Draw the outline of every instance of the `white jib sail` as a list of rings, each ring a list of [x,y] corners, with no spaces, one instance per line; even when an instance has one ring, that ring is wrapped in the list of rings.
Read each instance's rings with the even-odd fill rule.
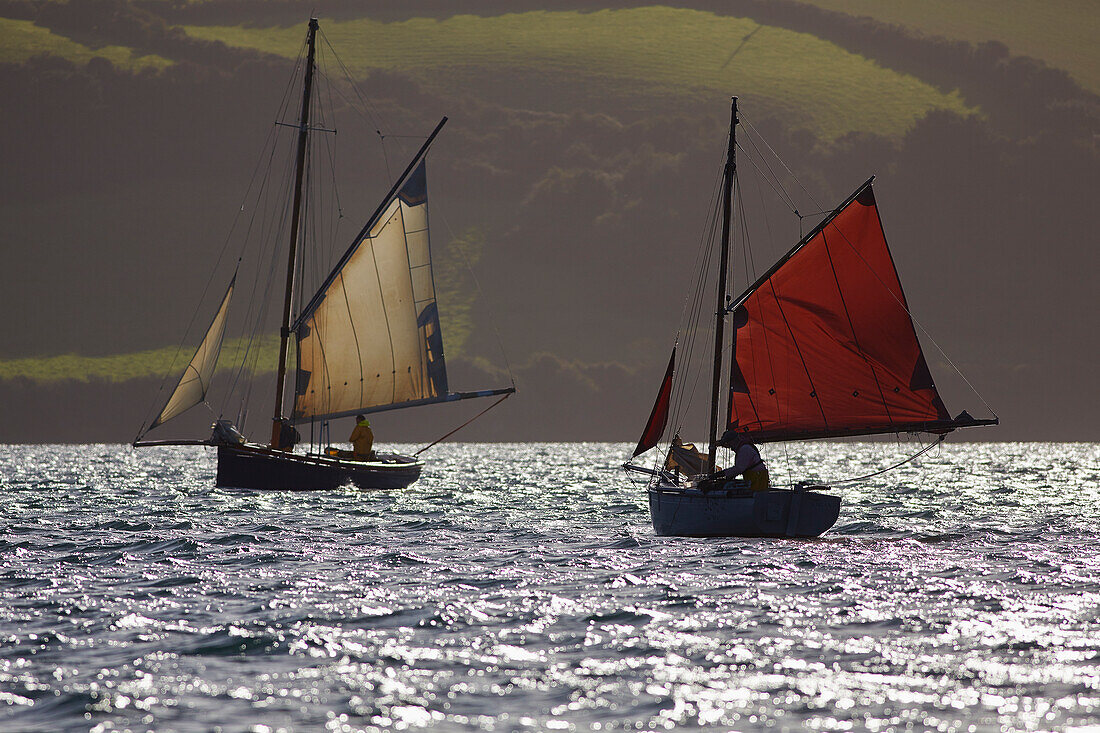
[[[152,429],[177,416],[203,400],[209,387],[211,378],[215,370],[222,343],[230,298],[235,284],[234,277],[210,326],[165,406],[149,428]]]
[[[430,255],[425,169],[422,161],[321,293],[319,302],[298,327],[298,370],[294,419],[322,417],[385,405],[444,396],[447,388]]]

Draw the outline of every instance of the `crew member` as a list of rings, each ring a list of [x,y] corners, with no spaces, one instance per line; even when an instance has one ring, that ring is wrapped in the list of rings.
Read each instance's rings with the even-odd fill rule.
[[[373,452],[372,448],[374,440],[374,436],[368,420],[361,414],[356,416],[356,425],[348,439],[354,446],[353,457],[362,460],[366,460],[373,457]]]
[[[734,465],[718,474],[722,479],[727,479],[742,475],[750,482],[750,490],[755,491],[766,491],[770,489],[769,475],[765,464],[756,446],[740,435],[736,435],[733,439],[731,446],[735,451]]]

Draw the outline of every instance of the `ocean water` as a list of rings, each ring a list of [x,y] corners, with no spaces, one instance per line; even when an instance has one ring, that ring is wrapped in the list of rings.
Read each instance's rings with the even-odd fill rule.
[[[708,727],[721,730],[1062,730],[1100,726],[1100,446],[1091,444],[948,444],[882,477],[836,488],[845,500],[837,526],[817,540],[655,538],[642,488],[617,468],[630,448],[621,444],[454,444],[437,447],[422,480],[402,492],[263,493],[214,489],[214,455],[199,448],[133,450],[118,446],[0,446],[0,730],[27,730],[654,730]],[[858,476],[889,465],[913,451],[905,444],[818,444],[770,451],[775,480]]]

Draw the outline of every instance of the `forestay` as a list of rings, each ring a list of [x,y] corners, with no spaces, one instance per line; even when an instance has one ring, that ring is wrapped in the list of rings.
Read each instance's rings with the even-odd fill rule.
[[[435,294],[429,237],[425,163],[422,157],[358,238],[297,321],[298,367],[293,420],[298,421],[327,418],[403,404],[446,400],[447,380]]]
[[[216,314],[206,333],[166,404],[149,428],[151,430],[184,412],[204,399],[214,373],[222,344],[230,299],[235,285],[235,274]]]

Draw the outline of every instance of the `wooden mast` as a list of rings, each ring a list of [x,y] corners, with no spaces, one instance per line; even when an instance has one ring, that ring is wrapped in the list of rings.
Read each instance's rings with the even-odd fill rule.
[[[308,140],[310,107],[315,55],[315,42],[318,23],[317,18],[311,18],[308,27],[308,46],[298,138],[295,187],[293,204],[283,317],[281,323],[279,356],[277,370],[276,390],[271,442],[271,448],[278,448],[286,374],[286,365],[290,334],[290,322],[294,279],[301,210],[305,158]]]
[[[722,352],[726,311],[726,288],[729,257],[729,240],[730,234],[732,187],[735,174],[735,130],[738,123],[737,110],[737,96],[731,99],[731,120],[728,147],[723,182],[723,215],[720,263],[718,278],[718,293],[716,313],[714,356],[709,434],[708,470],[712,472],[716,471],[717,429],[720,384],[722,363]]]

